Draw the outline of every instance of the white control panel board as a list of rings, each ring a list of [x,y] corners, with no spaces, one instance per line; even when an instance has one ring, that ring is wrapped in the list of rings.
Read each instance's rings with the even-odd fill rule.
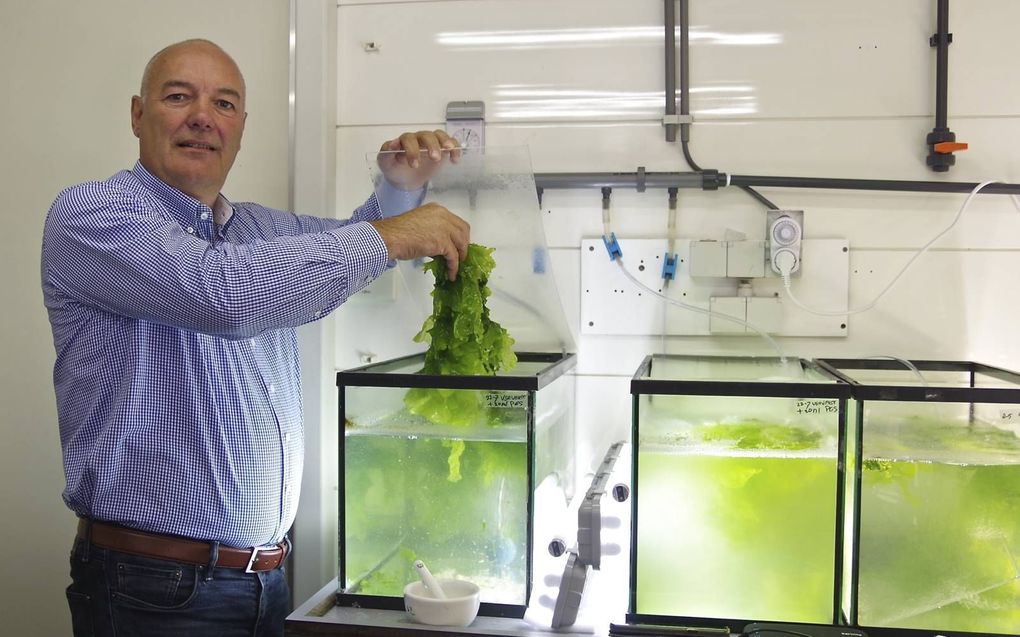
[[[722,332],[718,326],[729,321],[711,320],[710,315],[674,305],[632,283],[609,256],[605,243],[601,237],[583,239],[581,245],[580,329],[582,334],[626,335],[699,335],[745,333],[738,325],[731,324]],[[738,278],[691,276],[691,239],[674,240],[677,265],[674,279],[666,283],[661,275],[668,244],[667,239],[632,239],[618,237],[623,266],[637,280],[658,294],[707,311],[711,306],[733,308],[744,304],[729,300],[738,298]],[[827,312],[847,310],[849,289],[849,243],[842,239],[804,239],[801,244],[803,266],[791,277],[791,287],[798,300],[807,307]],[[782,336],[847,336],[849,325],[847,315],[819,316],[797,307],[786,296],[781,278],[771,274],[771,268],[765,268],[766,277],[750,279],[752,297],[778,299],[778,311],[774,301],[756,303],[767,310],[760,314],[766,331]]]

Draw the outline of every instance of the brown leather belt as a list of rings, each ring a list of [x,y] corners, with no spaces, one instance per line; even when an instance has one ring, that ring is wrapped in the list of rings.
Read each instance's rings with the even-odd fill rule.
[[[165,535],[155,534],[86,519],[79,519],[77,537],[98,546],[126,553],[199,565],[206,565],[210,563],[212,547],[211,543]],[[219,545],[216,567],[243,569],[247,572],[269,571],[281,567],[289,551],[289,545],[286,541],[278,545],[248,549],[240,549]]]

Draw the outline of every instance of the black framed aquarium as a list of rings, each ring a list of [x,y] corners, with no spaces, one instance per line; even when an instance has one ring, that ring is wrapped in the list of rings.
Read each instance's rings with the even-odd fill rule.
[[[1020,635],[1020,374],[975,362],[883,359],[820,359],[818,364],[851,382],[857,417],[851,424],[855,433],[848,465],[853,469],[852,514],[853,551],[847,568],[848,620],[871,635]]]
[[[443,259],[400,261],[395,270],[396,284],[385,291],[385,312],[421,329],[417,335],[380,330],[359,331],[358,350],[394,352],[385,360],[337,373],[340,424],[337,604],[384,609],[404,609],[404,587],[420,577],[414,563],[420,559],[437,579],[467,580],[480,587],[481,616],[523,617],[530,600],[535,568],[535,523],[564,516],[576,481],[574,427],[576,351],[555,281],[527,147],[485,148],[445,152],[438,164],[425,157],[415,169],[405,164],[403,172],[425,171],[419,181],[427,179],[424,200],[451,209],[471,225],[471,240],[452,280]],[[399,163],[391,152],[366,157],[379,202],[392,198],[383,166]]]
[[[850,386],[808,360],[746,357],[652,355],[645,358],[632,379],[633,411],[633,481],[629,624],[675,625],[722,628],[738,633],[752,621],[835,625],[840,617],[844,531],[842,523],[845,484],[843,458]]]
[[[337,598],[339,605],[403,609],[403,587],[419,577],[412,563],[421,558],[436,576],[470,580],[481,587],[481,615],[523,617],[530,598],[532,578],[534,492],[540,481],[554,479],[569,492],[574,472],[574,354],[518,353],[514,369],[491,376],[423,375],[424,354],[417,354],[337,373],[339,415],[344,431],[340,444],[339,571]]]

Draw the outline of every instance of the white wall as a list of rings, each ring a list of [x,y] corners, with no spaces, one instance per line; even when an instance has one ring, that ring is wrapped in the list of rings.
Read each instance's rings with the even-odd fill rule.
[[[248,80],[248,117],[244,144],[224,192],[236,200],[253,200],[284,209],[288,204],[288,49],[289,5],[285,0],[179,0],[171,3],[152,0],[92,0],[88,2],[38,0],[0,3],[0,80],[6,96],[0,103],[2,206],[2,290],[0,382],[0,546],[4,547],[3,580],[0,584],[0,632],[10,635],[70,635],[70,623],[63,591],[69,582],[67,561],[76,522],[61,500],[63,478],[51,376],[54,351],[40,292],[39,253],[42,225],[47,208],[61,188],[81,181],[104,178],[134,163],[138,150],[129,125],[129,99],[137,92],[142,69],[151,54],[166,44],[189,37],[205,37],[218,42],[237,60]]]
[[[935,3],[928,0],[817,2],[810,0],[692,0],[692,153],[701,166],[735,174],[926,180],[1020,182],[1020,88],[1014,67],[1020,44],[1010,30],[1020,19],[1020,4],[1014,0],[970,0],[951,7],[949,127],[970,146],[947,175],[926,169],[924,137],[934,125],[935,63],[927,38],[935,31]],[[662,1],[577,0],[426,0],[398,3],[369,0],[338,1],[338,212],[352,209],[368,192],[364,155],[401,130],[442,127],[447,101],[481,99],[487,106],[487,146],[528,144],[535,172],[624,171],[687,171],[679,146],[665,142],[661,125],[663,82]],[[780,338],[786,353],[810,357],[888,355],[903,357],[969,359],[1020,369],[1020,335],[1012,316],[1019,306],[1012,287],[1020,260],[1020,216],[1005,196],[980,196],[959,224],[926,254],[874,310],[850,318],[847,338]],[[752,337],[682,337],[586,335],[580,327],[580,241],[602,233],[598,191],[547,191],[543,204],[546,231],[569,320],[578,338],[580,452],[603,449],[608,440],[628,435],[630,416],[628,380],[647,353],[770,353],[766,345]],[[806,238],[840,237],[850,241],[849,303],[856,308],[873,299],[911,254],[952,220],[965,196],[951,195],[762,189],[780,207],[805,210]],[[720,240],[728,227],[761,239],[765,231],[761,206],[735,188],[714,192],[680,191],[679,236]],[[361,364],[360,352],[391,353],[410,335],[399,321],[379,318],[387,310],[374,300],[354,298],[337,317],[337,366]],[[614,227],[626,251],[626,238],[664,236],[666,225],[665,192],[614,192]],[[367,321],[384,328],[365,331]]]

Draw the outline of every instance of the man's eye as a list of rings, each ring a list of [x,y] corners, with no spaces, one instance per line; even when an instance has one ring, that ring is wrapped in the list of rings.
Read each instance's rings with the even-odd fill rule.
[[[164,99],[169,102],[182,102],[188,98],[185,94],[178,93],[174,94],[167,95]]]
[[[235,109],[235,105],[227,100],[217,100],[217,106],[225,110],[231,110],[231,111]]]

